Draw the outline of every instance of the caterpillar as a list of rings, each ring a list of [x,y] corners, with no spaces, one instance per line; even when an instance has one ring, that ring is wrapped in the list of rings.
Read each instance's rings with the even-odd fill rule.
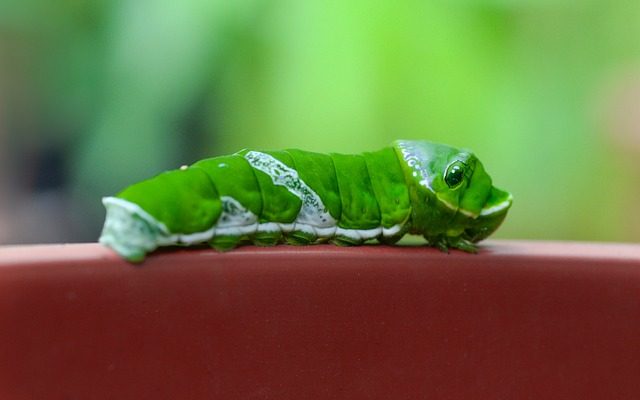
[[[452,248],[475,253],[475,243],[487,237],[499,227],[512,203],[512,194],[494,187],[483,165],[471,151],[433,142],[417,140],[399,140],[380,150],[354,155],[332,153],[324,154],[294,149],[279,151],[242,150],[234,154],[209,158],[166,172],[128,187],[115,196],[102,198],[107,214],[99,242],[111,248],[130,262],[139,262],[159,246],[207,244],[219,251],[228,251],[245,241],[261,246],[270,246],[284,242],[297,245],[306,245],[329,241],[344,246],[359,245],[371,239],[391,245],[407,234],[423,235],[428,245],[447,251]]]

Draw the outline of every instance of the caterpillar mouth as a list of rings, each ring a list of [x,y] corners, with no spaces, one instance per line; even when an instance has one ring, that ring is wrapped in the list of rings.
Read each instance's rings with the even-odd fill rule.
[[[465,230],[464,237],[468,240],[475,242],[482,240],[491,235],[501,224],[505,218],[509,209],[512,205],[513,199],[512,195],[508,192],[501,190],[493,186],[487,201],[481,210],[480,215],[473,221],[472,225]]]

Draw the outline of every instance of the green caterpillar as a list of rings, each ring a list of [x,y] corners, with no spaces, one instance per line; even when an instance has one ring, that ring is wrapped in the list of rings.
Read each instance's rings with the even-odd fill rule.
[[[422,235],[429,244],[445,251],[451,247],[475,253],[475,243],[487,237],[499,227],[512,203],[511,194],[494,187],[482,164],[471,151],[426,141],[398,140],[389,147],[359,155],[321,154],[299,150],[271,151],[243,150],[234,154],[201,160],[192,165],[169,171],[130,186],[114,197],[105,197],[106,218],[100,241],[131,262],[141,262],[147,253],[160,246],[208,243],[218,251],[230,250],[246,239],[261,247],[275,245],[283,241],[299,245],[313,244],[329,240],[338,245],[359,245],[371,238],[391,245],[407,233]]]

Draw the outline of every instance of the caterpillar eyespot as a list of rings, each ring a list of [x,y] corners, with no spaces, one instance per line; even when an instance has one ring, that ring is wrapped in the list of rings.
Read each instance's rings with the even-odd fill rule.
[[[245,240],[257,245],[268,246],[284,242],[297,245],[307,245],[329,241],[339,245],[358,245],[372,239],[391,245],[408,233],[422,235],[429,245],[442,249],[455,248],[471,252],[475,251],[475,243],[489,236],[499,227],[512,203],[512,194],[494,187],[482,164],[471,151],[426,141],[398,140],[389,147],[357,155],[323,154],[293,149],[278,151],[243,150],[234,154],[210,158],[160,174],[150,179],[131,185],[115,196],[102,198],[107,217],[99,241],[129,261],[140,262],[150,252],[161,246],[208,243],[218,251],[231,250]]]
[[[454,188],[461,184],[465,176],[466,165],[460,161],[455,161],[451,164],[450,164],[445,173],[445,181],[450,188]]]

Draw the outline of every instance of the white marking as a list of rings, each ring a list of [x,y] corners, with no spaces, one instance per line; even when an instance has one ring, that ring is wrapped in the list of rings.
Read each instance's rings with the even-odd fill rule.
[[[232,197],[228,196],[222,196],[220,197],[222,204],[222,212],[216,223],[216,228],[238,227],[243,226],[248,226],[256,224],[258,220],[257,216],[247,209],[238,201]]]
[[[293,223],[279,223],[277,224],[280,228],[282,232],[290,232],[294,230],[295,226],[295,222]]]
[[[222,206],[222,212],[215,224],[211,236],[202,241],[208,240],[214,236],[240,236],[255,233],[258,227],[257,216],[247,209],[238,201],[232,197],[228,196],[221,196]]]
[[[183,171],[188,169],[188,165],[182,165],[179,169]]]
[[[158,221],[146,211],[136,204],[126,200],[114,197],[104,197],[102,200],[103,205],[109,210],[110,208],[115,209],[120,209],[129,214],[135,214],[139,217],[143,219],[147,222],[155,226],[164,233],[168,235],[170,232],[164,223]]]
[[[257,232],[278,232],[283,231],[277,223],[260,223],[257,228]]]
[[[345,236],[357,240],[361,240],[359,239],[366,240],[376,238],[382,234],[382,227],[376,227],[378,228],[360,230],[356,229],[345,229],[338,227],[335,234],[337,236]]]
[[[172,235],[173,242],[170,244],[195,244],[205,242],[209,240],[213,235],[214,229],[212,228],[206,231],[187,234],[182,234]]]
[[[479,214],[478,213],[474,213],[470,211],[466,210],[462,208],[459,208],[458,211],[459,212],[468,217],[473,218],[477,218]]]
[[[413,170],[411,175],[415,177],[419,174],[421,178],[419,184],[429,190],[433,193],[435,193],[428,180],[428,176],[425,169],[421,163],[421,159],[412,151],[410,146],[403,141],[398,141],[397,145],[402,155],[404,161],[409,168]]]
[[[217,236],[237,236],[250,235],[255,233],[258,228],[258,224],[253,224],[251,225],[242,226],[219,228],[215,228],[214,233],[213,231],[212,237]]]
[[[500,211],[508,207],[509,207],[512,202],[513,198],[511,194],[509,194],[508,198],[504,201],[493,206],[485,209],[482,209],[480,213],[481,216],[486,216]]]
[[[315,227],[315,229],[316,233],[319,238],[330,238],[335,236],[335,233],[337,229],[337,226],[331,226],[333,227],[328,227],[324,228],[320,227]]]
[[[157,247],[157,243],[156,236],[168,235],[168,230],[164,224],[159,223],[151,216],[138,206],[127,201],[111,197],[106,197],[102,201],[106,209],[106,217],[104,226],[100,237],[99,242],[112,248],[119,254],[126,258],[143,258],[145,253],[152,251]]]
[[[401,225],[395,225],[390,228],[382,228],[382,235],[385,237],[390,237],[395,235],[401,231],[402,227]]]
[[[299,176],[297,171],[289,167],[272,156],[265,153],[254,151],[250,151],[244,156],[252,167],[267,174],[271,179],[274,185],[283,186],[291,193],[300,199],[302,203],[299,213],[294,222],[306,224],[321,227],[329,227],[337,224],[335,219],[331,216],[319,195],[304,182]]]

